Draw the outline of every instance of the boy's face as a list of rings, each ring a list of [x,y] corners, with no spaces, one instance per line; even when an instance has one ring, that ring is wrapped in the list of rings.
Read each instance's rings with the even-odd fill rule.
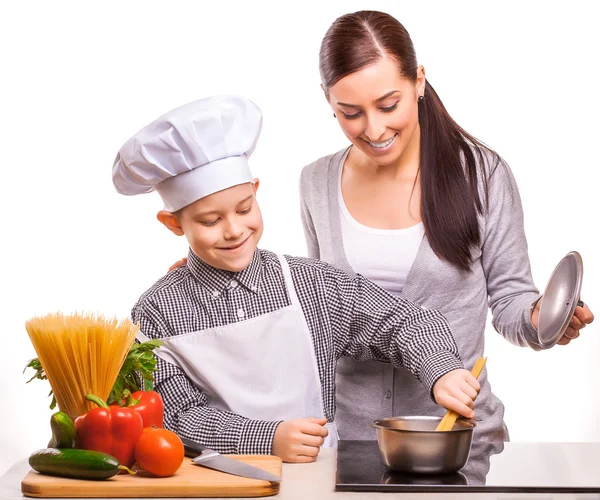
[[[244,270],[249,264],[263,232],[263,220],[255,195],[258,185],[257,178],[254,184],[248,183],[235,186],[205,197],[183,208],[179,213],[179,218],[168,212],[163,211],[158,214],[158,219],[177,235],[185,234],[190,247],[197,256],[212,267],[237,272]]]

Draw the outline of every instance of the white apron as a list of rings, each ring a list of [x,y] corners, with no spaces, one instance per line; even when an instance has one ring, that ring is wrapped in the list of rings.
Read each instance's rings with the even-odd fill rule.
[[[232,324],[161,339],[163,345],[154,351],[160,358],[179,367],[198,388],[207,396],[209,406],[232,412],[251,419],[266,420],[288,420],[297,418],[324,417],[320,381],[312,338],[292,281],[289,265],[283,256],[279,256],[291,305],[270,313]],[[337,446],[338,434],[334,423],[327,423],[328,435],[323,446],[333,447]],[[140,331],[136,337],[142,342],[148,340]]]

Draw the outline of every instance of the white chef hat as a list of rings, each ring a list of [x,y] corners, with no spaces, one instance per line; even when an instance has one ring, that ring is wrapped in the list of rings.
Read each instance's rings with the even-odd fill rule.
[[[113,166],[113,182],[118,192],[127,195],[133,195],[157,191],[163,200],[166,210],[173,212],[211,194],[233,186],[253,181],[247,160],[255,148],[262,127],[262,112],[252,101],[239,96],[216,96],[195,101],[177,108],[163,115],[139,131],[120,148]]]

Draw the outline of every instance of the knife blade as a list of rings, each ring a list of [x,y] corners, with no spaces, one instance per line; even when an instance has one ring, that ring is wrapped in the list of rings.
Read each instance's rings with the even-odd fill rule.
[[[273,482],[280,482],[281,478],[265,470],[225,456],[194,441],[185,438],[181,438],[187,456],[194,455],[201,453],[191,460],[194,464],[227,473],[243,477]]]

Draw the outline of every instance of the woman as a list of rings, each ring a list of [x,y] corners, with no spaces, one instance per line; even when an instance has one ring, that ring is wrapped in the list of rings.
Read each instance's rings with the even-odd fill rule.
[[[320,51],[320,70],[324,94],[351,146],[304,167],[301,177],[302,218],[310,257],[321,259],[349,272],[359,272],[392,293],[443,312],[451,324],[465,366],[470,367],[484,351],[484,332],[489,298],[494,327],[513,344],[540,349],[537,333],[538,291],[532,282],[519,193],[510,170],[500,157],[453,122],[418,63],[408,31],[394,18],[381,12],[363,11],[339,17],[325,34]],[[440,415],[440,409],[408,373],[379,362],[362,362],[342,358],[338,365],[336,419],[341,439],[374,439],[371,421],[389,415]],[[489,441],[509,440],[503,420],[504,406],[491,390],[485,369],[480,377],[481,391],[476,401],[477,439]],[[593,317],[587,306],[578,308],[560,344],[568,344]]]

